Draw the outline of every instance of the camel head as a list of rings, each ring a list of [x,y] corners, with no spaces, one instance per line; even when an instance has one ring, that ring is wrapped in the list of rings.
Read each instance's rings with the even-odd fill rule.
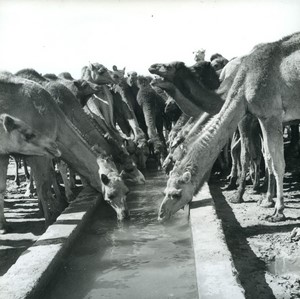
[[[148,158],[150,154],[148,143],[145,138],[141,138],[136,140],[136,150],[135,154],[137,162],[137,166],[138,165],[140,169],[146,169],[146,163]]]
[[[102,187],[102,193],[105,201],[116,211],[118,220],[122,220],[129,217],[129,212],[126,201],[126,197],[129,192],[129,190],[125,184],[124,184],[123,180],[119,174],[115,165],[113,161],[109,157],[97,156],[97,162],[99,166],[99,174],[101,179]]]
[[[229,61],[220,54],[216,53],[217,54],[212,55],[210,59],[212,67],[216,70],[214,71],[217,71],[222,70],[228,62]]]
[[[136,72],[129,72],[128,74],[127,72],[127,76],[126,80],[128,85],[132,87],[132,86],[136,85],[137,76],[138,76]]]
[[[121,70],[118,69],[116,65],[113,65],[112,69],[113,69],[112,71],[108,70],[108,72],[115,84],[118,84],[119,83],[124,79],[125,75],[125,67]]]
[[[78,80],[74,80],[72,81],[78,90],[78,96],[81,97],[86,97],[95,93],[101,90],[101,86],[90,81],[80,79]]]
[[[193,52],[194,56],[194,60],[197,62],[204,61],[205,59],[205,54],[206,50],[205,49],[201,49]]]
[[[137,79],[136,83],[139,89],[140,88],[141,88],[149,86],[152,80],[152,77],[148,76],[143,76],[139,75],[138,77],[137,75]]]
[[[128,157],[124,163],[123,164],[123,169],[121,173],[121,176],[123,180],[127,183],[131,185],[140,185],[145,184],[145,178],[143,174],[139,171],[135,163]]]
[[[0,114],[0,132],[2,143],[0,146],[0,152],[5,153],[18,153],[26,155],[48,156],[53,157],[60,157],[61,153],[58,148],[56,143],[50,138],[46,136],[41,134],[33,129],[20,119],[14,117],[7,114]]]
[[[194,187],[191,181],[191,173],[188,171],[186,171],[181,174],[173,170],[170,174],[165,191],[165,196],[160,206],[158,214],[158,220],[167,220],[175,213],[182,208],[192,200],[194,192]]]
[[[101,85],[106,84],[113,84],[115,83],[112,79],[107,68],[101,64],[97,63],[90,63],[88,67],[83,70],[83,79],[85,79]]]
[[[170,94],[172,94],[172,91],[175,87],[173,83],[169,81],[164,80],[162,77],[157,77],[153,79],[152,78],[151,85],[153,87],[158,87]]]
[[[185,64],[182,62],[174,61],[176,62],[173,62],[166,64],[159,63],[151,65],[148,70],[151,74],[155,74],[160,76],[169,81],[173,81],[174,77],[175,78],[177,71],[185,67]]]

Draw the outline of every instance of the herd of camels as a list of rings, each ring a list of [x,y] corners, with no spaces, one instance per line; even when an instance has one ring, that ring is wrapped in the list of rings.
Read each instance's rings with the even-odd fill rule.
[[[149,72],[157,77],[141,76],[134,72],[125,75],[125,69],[120,70],[114,65],[111,71],[97,62],[82,68],[82,77],[78,80],[73,79],[69,73],[43,75],[32,69],[25,69],[14,74],[7,72],[0,72],[0,230],[2,234],[10,230],[4,215],[4,200],[8,165],[10,156],[22,157],[30,166],[31,176],[34,180],[41,210],[45,217],[47,226],[51,224],[74,197],[72,190],[74,172],[81,176],[83,184],[88,184],[99,191],[116,212],[119,221],[130,215],[125,199],[132,184],[145,184],[145,179],[142,173],[154,160],[155,166],[165,168],[168,178],[165,194],[158,212],[158,220],[166,220],[191,201],[193,197],[209,177],[215,161],[228,160],[228,141],[232,139],[231,146],[232,163],[229,187],[234,189],[238,178],[237,194],[231,200],[236,203],[242,203],[246,178],[250,164],[253,174],[253,182],[256,187],[259,183],[260,162],[263,156],[267,170],[268,190],[265,198],[260,204],[264,207],[274,207],[274,213],[267,218],[271,221],[281,221],[285,220],[284,211],[283,178],[285,170],[283,135],[283,125],[300,118],[300,33],[295,33],[277,41],[258,45],[247,55],[227,61],[222,55],[216,54],[207,62],[199,51],[195,58],[196,63],[188,68],[183,62],[157,63],[149,66]],[[55,166],[59,169],[64,182],[65,194],[61,194],[56,181]]]

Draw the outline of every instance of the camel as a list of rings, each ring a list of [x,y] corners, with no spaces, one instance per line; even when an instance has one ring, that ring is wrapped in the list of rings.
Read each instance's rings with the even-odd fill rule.
[[[300,33],[296,33],[275,42],[259,45],[248,55],[243,57],[239,68],[231,86],[227,93],[226,100],[221,110],[206,126],[201,135],[197,139],[184,158],[174,167],[167,184],[166,195],[160,206],[159,219],[167,219],[180,208],[191,201],[193,196],[202,185],[220,151],[248,111],[258,118],[262,130],[265,156],[269,171],[273,173],[276,179],[277,195],[274,214],[267,219],[274,222],[284,220],[283,178],[285,166],[283,151],[282,123],[300,118],[300,104],[299,100],[300,92],[300,75],[298,66],[300,62]],[[198,90],[202,96],[209,100],[222,100],[221,96],[206,89],[199,85]],[[267,194],[266,202],[273,199],[268,198],[271,194]]]
[[[45,119],[44,115],[46,111],[50,113],[50,109],[41,102],[45,92],[39,90],[40,88],[29,83],[25,83],[21,80],[17,79],[11,74],[6,72],[0,74],[0,87],[1,91],[0,104],[1,117],[0,136],[1,140],[0,153],[1,170],[0,215],[0,230],[3,234],[7,229],[7,224],[5,220],[3,209],[4,205],[4,197],[6,186],[6,176],[9,157],[9,153],[16,153],[33,156],[51,157],[61,157],[61,152],[58,148],[58,141],[56,137],[58,128],[56,119]],[[45,218],[50,221],[52,211],[56,210],[56,204],[46,199],[43,203]]]
[[[142,109],[144,114],[147,127],[147,131],[149,138],[149,143],[152,148],[153,146],[153,153],[156,157],[158,161],[166,157],[166,144],[165,139],[163,134],[164,118],[164,110],[165,104],[164,100],[160,97],[150,85],[151,79],[143,76],[137,76],[137,85],[139,89],[137,96],[137,100]]]
[[[222,70],[228,62],[228,60],[220,54],[216,53],[217,54],[213,54],[210,58],[210,61],[212,66],[215,70],[218,75],[220,75],[222,71]]]
[[[21,91],[26,93],[27,97],[14,99],[5,109],[9,111],[13,111],[18,117],[24,117],[26,113],[26,119],[32,117],[34,126],[43,132],[51,132],[56,141],[62,154],[62,159],[65,161],[82,176],[87,179],[90,185],[103,194],[104,199],[109,202],[112,200],[107,196],[117,185],[118,195],[114,200],[122,211],[117,215],[119,219],[125,217],[127,213],[124,203],[128,189],[118,176],[119,184],[114,181],[114,187],[107,183],[107,178],[106,169],[100,165],[97,159],[97,154],[91,148],[81,133],[63,113],[55,102],[54,98],[40,85],[30,80],[24,79],[18,76],[9,75],[11,78],[8,83],[11,83],[11,92],[15,92],[19,84]],[[45,207],[44,212],[47,224],[52,223],[55,219]],[[36,166],[34,172],[43,169],[42,162],[35,159]],[[43,180],[43,177],[34,177],[38,186],[38,180]],[[61,101],[59,95],[55,100]],[[99,169],[104,172],[100,175]],[[47,201],[47,198],[42,199]]]
[[[89,81],[99,85],[101,87],[99,91],[94,95],[99,99],[99,104],[101,108],[101,112],[104,117],[107,124],[110,127],[114,130],[116,130],[114,119],[113,108],[113,97],[107,85],[108,84],[114,84],[115,82],[111,77],[109,73],[108,69],[101,64],[97,63],[93,63],[88,66],[84,66],[82,69],[82,74],[81,79]]]
[[[43,76],[49,79],[55,80],[69,88],[80,102],[82,106],[84,106],[89,97],[93,94],[96,93],[101,90],[101,86],[99,86],[99,85],[86,80],[80,79],[75,80],[69,73],[65,72],[64,73],[60,73],[56,79],[50,78],[49,78],[45,75]]]
[[[137,184],[145,184],[145,179],[142,173],[138,169],[136,165],[133,161],[126,148],[124,147],[122,138],[119,136],[118,132],[112,130],[108,127],[100,110],[98,104],[98,100],[95,100],[94,97],[91,97],[84,108],[85,113],[90,116],[94,124],[105,138],[111,147],[110,153],[111,153],[116,163],[118,163],[122,169],[121,175],[124,180],[128,183],[136,185]]]
[[[122,113],[125,113],[125,117],[127,120],[134,134],[136,142],[141,139],[142,141],[146,139],[146,137],[139,125],[135,112],[137,104],[136,97],[131,87],[127,82],[127,79],[123,76],[125,76],[125,68],[119,71],[115,65],[113,67],[113,71],[108,71],[115,83],[113,89],[115,93],[119,94],[122,100],[126,105],[126,106],[123,105]]]
[[[75,99],[74,95],[64,86],[57,82],[49,82],[32,70],[25,70],[18,73],[18,75],[22,75],[26,77],[30,77],[40,83],[48,91],[65,114],[80,131],[84,136],[84,137],[91,146],[98,145],[100,150],[100,154],[105,156],[110,154],[121,163],[123,163],[124,167],[122,174],[122,178],[126,178],[131,183],[136,183],[141,184],[145,182],[144,176],[137,170],[135,165],[129,158],[127,152],[113,139],[109,139],[105,138],[98,125],[84,113],[82,109]],[[115,173],[117,176],[117,171],[115,168]],[[113,169],[112,165],[109,169]],[[106,135],[109,132],[105,132]]]
[[[132,110],[131,100],[129,86],[123,87],[117,85],[124,75],[124,70],[120,71],[114,66],[112,71],[110,71],[102,65],[96,63],[91,65],[88,67],[84,67],[82,73],[82,78],[87,79],[93,82],[101,85],[102,89],[93,95],[93,101],[95,106],[98,99],[97,107],[98,106],[97,110],[102,114],[107,124],[116,134],[120,134],[115,127],[116,121],[125,133],[125,134],[129,134],[131,128],[134,133],[135,138],[140,155],[144,155],[148,150],[145,146],[146,144],[144,135],[141,129],[139,127],[135,115]],[[111,92],[106,84],[110,84],[114,85],[118,92]],[[143,165],[138,165],[142,168],[144,168]],[[124,135],[123,139],[127,139]],[[142,161],[146,160],[143,157]]]
[[[194,56],[194,60],[197,62],[205,61],[205,54],[206,50],[202,48],[201,49],[193,52]]]
[[[154,64],[149,69],[150,72],[161,76],[166,80],[156,80],[156,84],[171,94],[180,106],[184,107],[184,111],[197,118],[205,111],[212,116],[220,110],[223,105],[228,92],[238,70],[242,58],[238,58],[228,63],[221,73],[223,79],[215,94],[209,92],[217,87],[219,82],[215,72],[210,64],[206,62],[198,63],[191,67],[187,68],[183,62],[175,62],[168,64]],[[248,128],[252,127],[250,116],[249,116],[240,122],[239,128],[242,138],[242,165],[241,178],[237,195],[230,200],[235,203],[239,203],[243,201],[242,197],[244,193],[246,176],[250,156],[256,170],[261,160],[256,157],[257,153],[251,151],[254,147],[251,139],[252,133]],[[229,188],[236,188],[237,170],[236,165],[237,163],[238,153],[232,153],[233,160]],[[214,109],[208,99],[201,96],[201,92],[198,88],[203,86],[209,88],[208,92],[213,96]],[[227,157],[226,149],[223,156],[219,158],[220,165],[226,165]],[[203,126],[202,120],[196,123],[193,131],[199,131]],[[203,120],[206,122],[209,119],[208,114]],[[255,176],[257,183],[258,175],[256,172]],[[187,137],[183,131],[183,136]],[[181,138],[179,133],[178,139]],[[227,75],[222,75],[224,72]]]

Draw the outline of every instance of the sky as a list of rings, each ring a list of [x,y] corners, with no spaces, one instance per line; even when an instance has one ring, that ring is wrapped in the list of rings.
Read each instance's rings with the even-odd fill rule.
[[[194,51],[202,48],[206,49],[206,61],[216,52],[221,54],[228,59],[246,54],[258,43],[274,41],[292,33],[300,31],[300,0],[294,0],[176,0],[87,0],[83,1],[55,0],[0,0],[0,69],[15,72],[23,68],[33,68],[42,73],[59,73],[67,70],[76,78],[80,78],[81,68],[91,62],[98,62],[109,68],[116,64],[120,68],[126,67],[126,71],[136,71],[141,74],[148,75],[148,68],[151,64],[161,62],[182,61],[189,65],[194,63]]]

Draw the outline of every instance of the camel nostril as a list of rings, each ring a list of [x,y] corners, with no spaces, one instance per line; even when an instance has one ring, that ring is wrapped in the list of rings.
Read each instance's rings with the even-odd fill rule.
[[[165,215],[165,210],[163,209],[161,209],[158,214],[158,220],[161,221],[162,221]]]
[[[129,220],[130,218],[130,213],[127,209],[125,212],[124,210],[124,219]]]

